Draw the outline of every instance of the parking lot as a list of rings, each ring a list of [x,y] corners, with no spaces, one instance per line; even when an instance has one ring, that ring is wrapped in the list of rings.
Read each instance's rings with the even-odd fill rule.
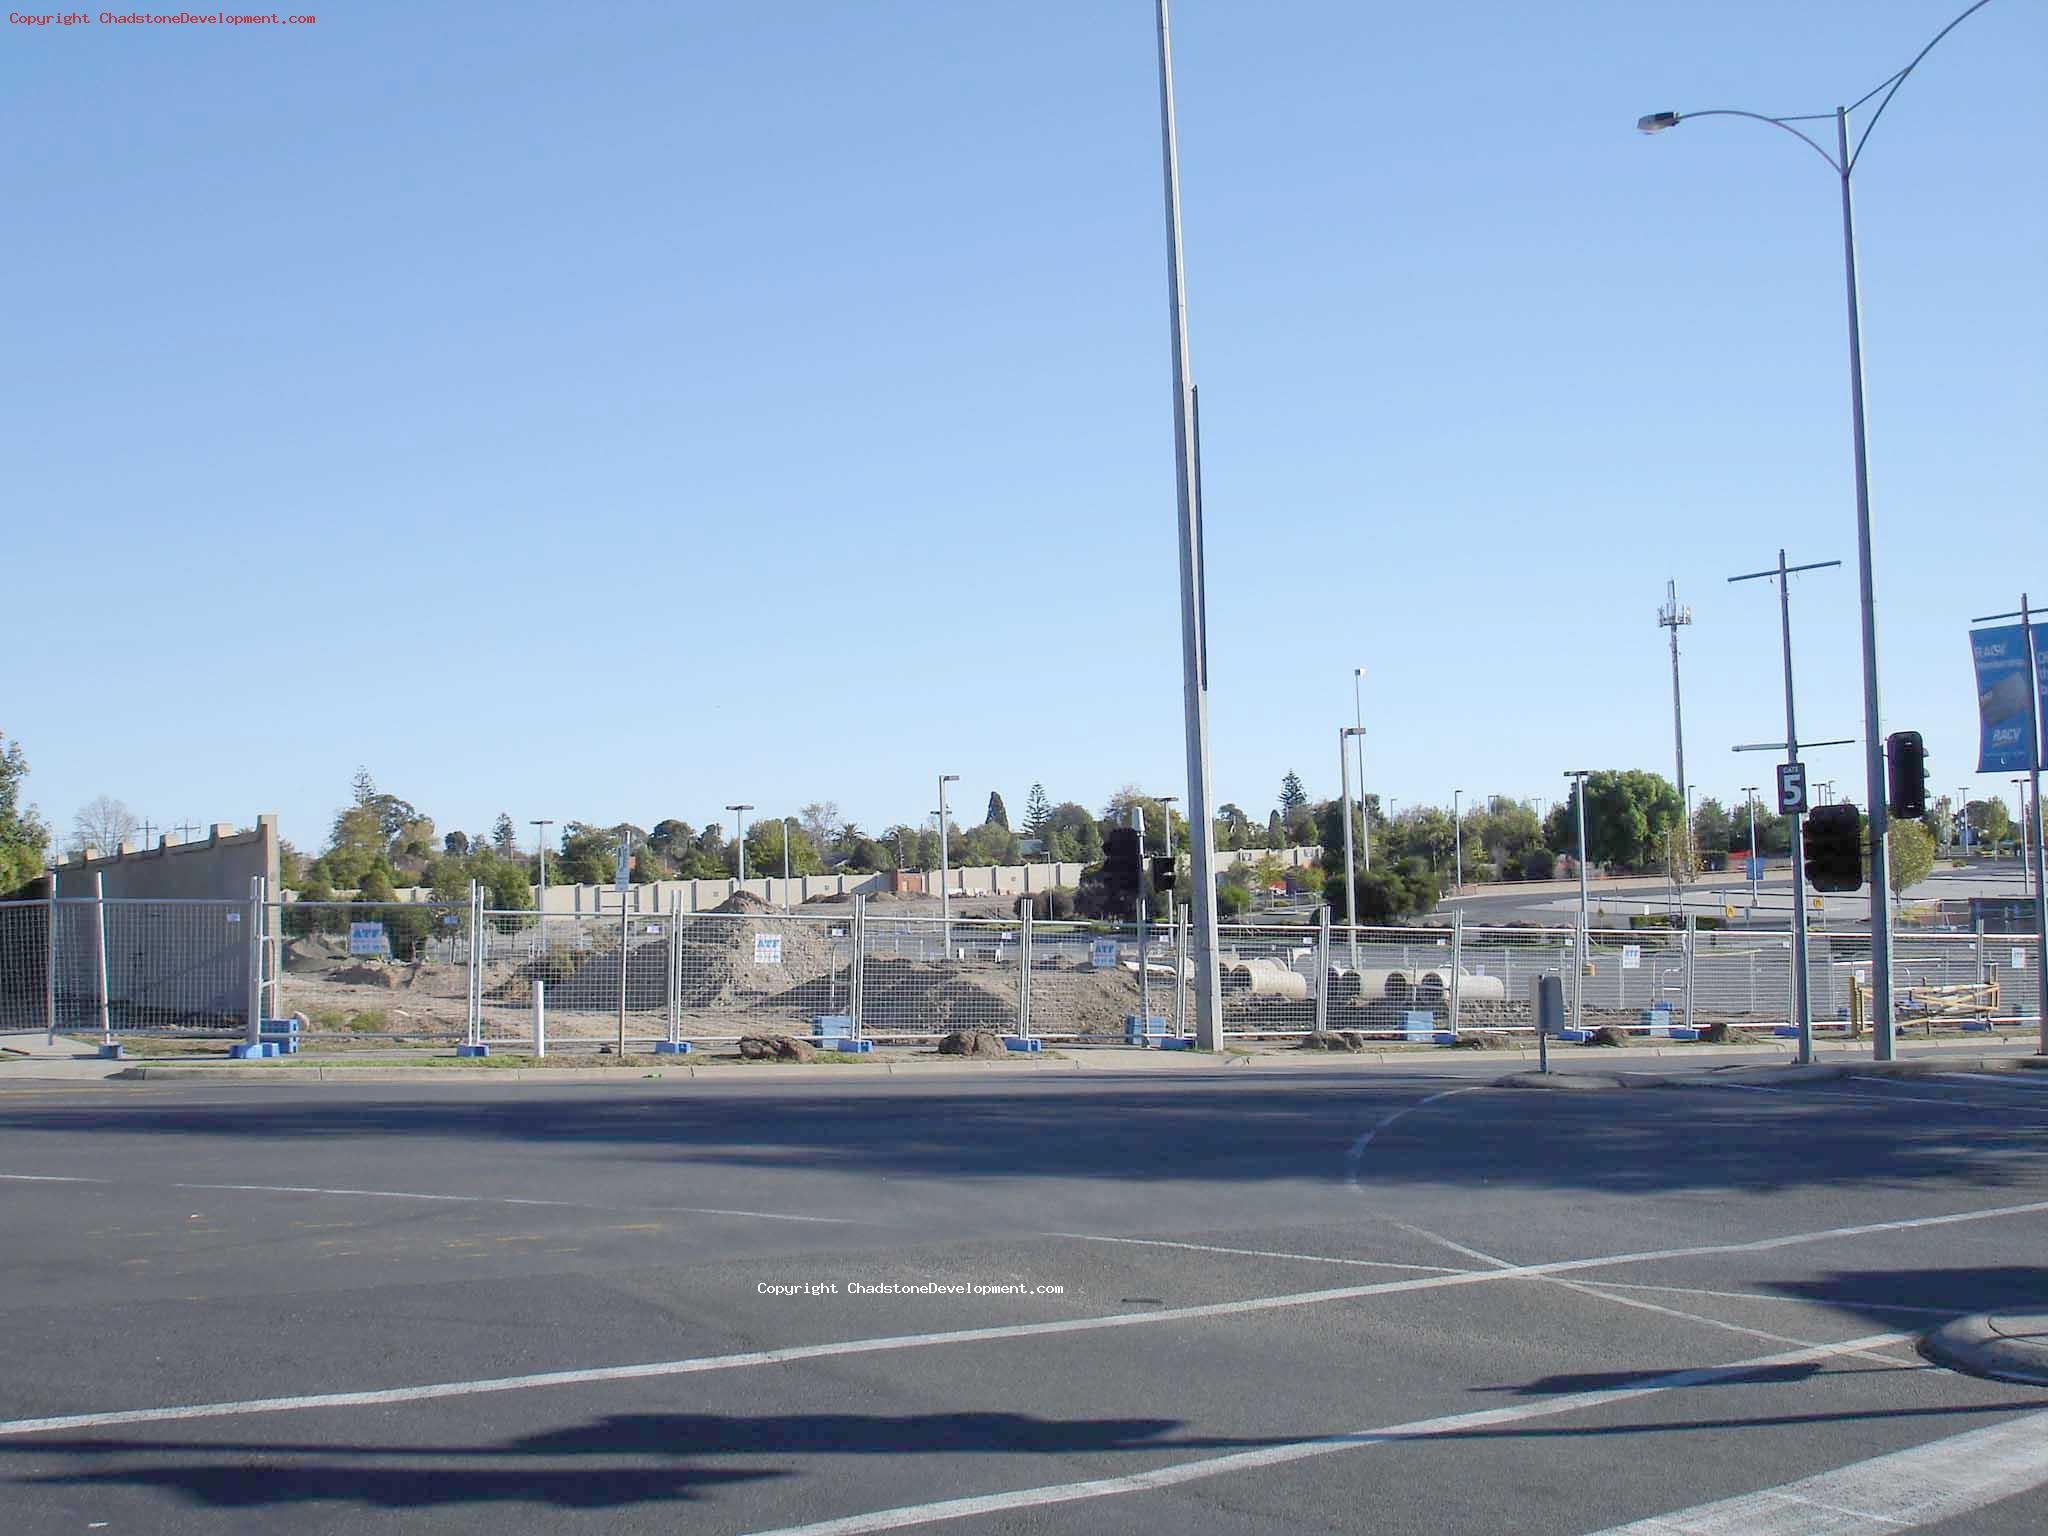
[[[1956,1374],[1919,1357],[1918,1336],[1958,1312],[2048,1305],[2048,1073],[1974,1070],[1767,1083],[1702,1069],[1661,1085],[1578,1092],[1491,1087],[1503,1068],[1432,1059],[1420,1067],[903,1077],[325,1085],[1,1082],[0,1525],[12,1532],[346,1531],[1061,1532],[1506,1531],[1759,1530],[1881,1530],[2036,1532],[2048,1520],[2048,1391]]]

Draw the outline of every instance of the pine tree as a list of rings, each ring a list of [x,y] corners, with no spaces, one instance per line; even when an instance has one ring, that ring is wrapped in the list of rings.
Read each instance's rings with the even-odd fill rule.
[[[1051,817],[1052,807],[1040,783],[1035,782],[1032,787],[1027,802],[1023,828],[1024,836],[1043,839],[1046,827]]]
[[[353,803],[359,807],[368,805],[377,798],[378,792],[372,776],[365,767],[360,766],[351,780],[351,790]]]
[[[1293,812],[1307,805],[1308,797],[1299,775],[1291,770],[1284,776],[1279,799],[1279,804],[1283,820],[1291,819]]]
[[[1282,820],[1279,810],[1274,810],[1269,816],[1266,835],[1266,845],[1268,849],[1276,850],[1285,846]]]
[[[1010,830],[1006,808],[999,792],[992,791],[989,800],[984,824],[998,826],[1006,831]]]
[[[498,852],[502,855],[510,856],[516,853],[518,840],[515,826],[509,813],[501,812],[494,825],[492,840]]]

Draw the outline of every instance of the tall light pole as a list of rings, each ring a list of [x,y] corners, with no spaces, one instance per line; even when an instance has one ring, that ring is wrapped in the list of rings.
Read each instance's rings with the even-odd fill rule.
[[[1208,1052],[1220,1049],[1221,999],[1217,966],[1218,926],[1207,714],[1208,688],[1205,584],[1200,481],[1199,401],[1190,377],[1170,37],[1167,0],[1156,0],[1164,200],[1166,218],[1182,632],[1185,749],[1187,762],[1193,920],[1190,936],[1197,1047]]]
[[[1460,806],[1463,789],[1454,789],[1454,810],[1453,814],[1455,862],[1454,869],[1454,893],[1462,894],[1462,820]]]
[[[1357,962],[1357,917],[1354,867],[1353,862],[1353,820],[1351,806],[1349,738],[1355,735],[1363,737],[1363,727],[1340,728],[1340,775],[1341,779],[1346,901],[1346,921],[1351,962],[1355,969]]]
[[[1361,813],[1362,857],[1363,867],[1368,874],[1371,870],[1371,813],[1367,802],[1363,758],[1365,733],[1362,723],[1362,702],[1359,688],[1366,669],[1358,666],[1354,671],[1354,723],[1357,733],[1356,747],[1358,778],[1358,796]]]
[[[1162,795],[1155,797],[1163,809],[1165,845],[1165,856],[1171,869],[1174,856],[1174,839],[1172,806],[1180,802],[1181,797],[1174,795]]]
[[[783,892],[785,910],[789,907],[789,890],[791,877],[790,856],[790,823],[793,818],[786,816],[780,819],[782,833],[783,875]]]
[[[2028,834],[2029,824],[2027,782],[2025,778],[2016,777],[2011,780],[2016,792],[2016,802],[2019,813],[2019,871],[2022,882],[2022,895],[2026,894],[2029,888],[2027,851],[2032,844]]]
[[[746,879],[746,861],[744,813],[754,808],[752,804],[731,804],[724,807],[735,815],[738,881],[743,885]]]
[[[539,865],[539,884],[537,910],[544,915],[547,884],[546,847],[546,829],[554,824],[553,819],[532,819],[529,823],[537,828],[536,840]]]
[[[1587,860],[1586,813],[1586,786],[1592,770],[1568,770],[1565,777],[1574,781],[1573,796],[1576,812],[1578,892],[1578,942],[1581,952],[1576,956],[1582,973],[1575,978],[1572,990],[1574,1029],[1583,1027],[1583,968],[1586,954],[1589,950],[1589,904]]]
[[[1638,119],[1639,130],[1657,134],[1692,116],[1739,116],[1776,126],[1804,142],[1830,166],[1838,180],[1843,233],[1861,625],[1866,793],[1870,856],[1870,930],[1875,1060],[1891,1060],[1895,1054],[1895,1022],[1892,985],[1886,756],[1881,721],[1863,375],[1851,183],[1853,169],[1890,100],[1925,56],[1955,27],[1990,1],[1976,0],[1937,33],[1905,67],[1854,103],[1858,108],[1881,96],[1852,151],[1849,138],[1847,106],[1834,109],[1835,149],[1833,154],[1795,124],[1824,119],[1826,113],[1780,118],[1738,109],[1714,109],[1697,113],[1659,112]]]
[[[1758,786],[1743,786],[1747,801],[1749,826],[1748,843],[1748,855],[1751,890],[1751,921],[1754,922],[1754,914],[1760,898],[1761,855],[1757,843],[1757,826],[1756,813]]]
[[[1962,848],[1967,852],[1972,842],[1970,825],[1968,819],[1968,786],[1958,786],[1958,819],[1959,838]]]
[[[950,925],[950,896],[946,785],[959,779],[958,774],[940,774],[938,778],[938,807],[937,811],[939,839],[942,910],[942,937],[947,958],[952,957]]]
[[[1682,831],[1681,868],[1689,865],[1692,836],[1690,802],[1684,763],[1678,629],[1692,623],[1692,609],[1677,602],[1674,581],[1667,581],[1667,601],[1658,611],[1658,624],[1669,631],[1672,675],[1676,772],[1676,783],[1680,799],[1686,807],[1686,823]]]

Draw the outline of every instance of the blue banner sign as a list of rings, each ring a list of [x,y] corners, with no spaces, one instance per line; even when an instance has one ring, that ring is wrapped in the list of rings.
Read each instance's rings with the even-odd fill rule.
[[[2028,650],[2025,628],[2019,624],[1971,631],[1971,640],[1980,710],[1981,733],[1978,772],[1995,772],[2031,769],[2038,765],[2031,749],[2038,744],[2030,740],[2032,723],[2027,672]],[[2044,725],[2048,725],[2048,673],[2034,681]]]

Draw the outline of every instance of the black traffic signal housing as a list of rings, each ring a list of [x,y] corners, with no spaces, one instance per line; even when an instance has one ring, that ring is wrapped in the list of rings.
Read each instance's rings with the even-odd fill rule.
[[[1887,738],[1888,790],[1887,799],[1890,816],[1904,820],[1917,820],[1925,816],[1927,808],[1927,756],[1921,734],[1915,731],[1900,731]]]
[[[1848,892],[1860,889],[1863,883],[1863,827],[1861,814],[1853,804],[1820,805],[1808,813],[1802,830],[1806,878],[1814,889],[1825,892]]]
[[[1115,909],[1135,908],[1145,876],[1143,851],[1137,830],[1127,827],[1115,827],[1103,832],[1104,854],[1103,881],[1110,901]]]
[[[1171,890],[1175,883],[1175,859],[1161,855],[1150,858],[1151,880],[1153,888],[1157,891]]]

